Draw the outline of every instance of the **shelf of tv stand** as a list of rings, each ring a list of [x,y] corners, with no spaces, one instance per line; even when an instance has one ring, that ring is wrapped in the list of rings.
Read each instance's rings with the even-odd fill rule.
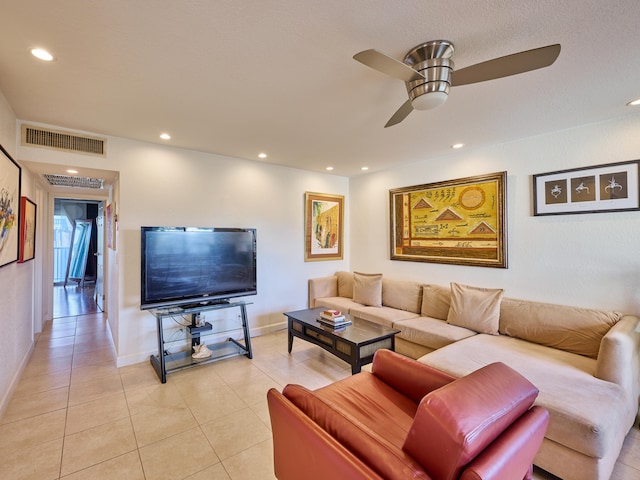
[[[150,362],[162,383],[166,383],[167,373],[216,361],[233,356],[242,355],[252,358],[252,354],[246,310],[246,306],[252,302],[237,301],[233,302],[202,304],[185,307],[173,307],[150,310],[157,320],[158,354],[150,356]],[[211,324],[206,322],[211,328],[197,326],[197,316],[204,312],[228,308],[239,308],[241,312],[241,325],[216,331],[215,321]],[[194,359],[191,355],[193,346],[200,344],[200,339],[209,336],[224,336],[228,333],[242,331],[244,339],[244,343],[228,336],[226,340],[212,344],[206,346],[213,352],[210,357],[202,359]],[[190,317],[191,325],[185,325],[185,336],[177,339],[173,338],[166,341],[164,337],[164,320],[173,317]],[[188,349],[173,353],[169,353],[165,346],[170,343],[184,342],[190,342],[186,344]]]

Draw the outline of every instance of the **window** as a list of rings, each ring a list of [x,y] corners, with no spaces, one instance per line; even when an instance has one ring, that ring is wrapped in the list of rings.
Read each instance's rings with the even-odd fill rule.
[[[54,284],[64,283],[66,275],[66,271],[73,227],[73,226],[69,219],[66,215],[56,215],[54,217]]]

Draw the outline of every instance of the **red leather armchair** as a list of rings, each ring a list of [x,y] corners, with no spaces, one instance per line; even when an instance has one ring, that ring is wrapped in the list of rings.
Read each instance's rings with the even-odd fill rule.
[[[532,475],[532,461],[543,439],[548,423],[548,411],[532,405],[539,392],[530,382],[504,364],[494,363],[459,379],[408,358],[387,350],[379,350],[375,355],[371,372],[362,372],[313,392],[299,385],[287,385],[282,393],[272,388],[267,394],[274,444],[274,472],[279,480],[358,479],[511,480],[530,479]]]

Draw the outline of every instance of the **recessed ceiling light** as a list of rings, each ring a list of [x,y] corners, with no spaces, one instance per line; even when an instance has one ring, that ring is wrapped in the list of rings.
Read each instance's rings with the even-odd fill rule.
[[[635,100],[634,100],[628,103],[627,105],[630,106],[636,106],[640,105],[640,98]]]
[[[79,173],[78,170],[72,169],[67,169],[66,172],[70,174],[77,174]]]
[[[330,166],[326,167],[327,172],[328,171],[331,171],[335,169],[333,168],[335,167]]]
[[[265,153],[260,153],[259,152],[258,157],[262,159],[267,158],[267,154]]]
[[[455,149],[459,149],[463,147],[464,147],[464,143],[458,143],[451,145],[451,148]]]
[[[47,51],[43,49],[37,48],[33,48],[31,51],[32,55],[44,61],[51,61],[53,60],[53,56]]]
[[[164,140],[168,140],[172,138],[171,137],[168,133],[162,133],[160,136],[160,138]]]
[[[366,166],[362,166],[364,167],[361,167],[362,172],[363,171],[366,171],[370,168]]]

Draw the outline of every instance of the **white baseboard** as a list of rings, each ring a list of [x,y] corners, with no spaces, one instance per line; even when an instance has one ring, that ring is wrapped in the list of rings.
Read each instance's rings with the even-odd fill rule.
[[[4,415],[15,390],[22,377],[24,371],[29,361],[34,350],[35,340],[33,340],[19,367],[15,371],[8,388],[4,395],[0,401],[0,417],[1,419]]]

